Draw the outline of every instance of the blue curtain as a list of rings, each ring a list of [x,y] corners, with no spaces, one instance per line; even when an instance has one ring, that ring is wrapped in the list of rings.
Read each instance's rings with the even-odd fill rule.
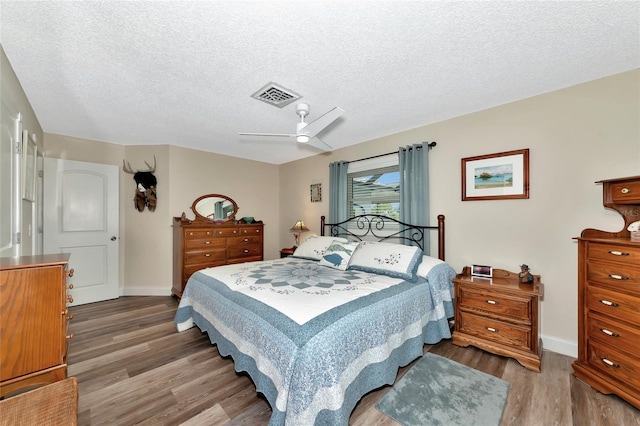
[[[340,161],[338,162],[330,163],[329,190],[329,212],[328,223],[337,223],[347,219],[347,182],[348,162]]]
[[[400,221],[410,224],[427,226],[429,223],[429,169],[428,165],[429,143],[424,141],[423,143],[399,148],[400,199]],[[423,252],[428,255],[430,253],[429,234],[425,235]]]

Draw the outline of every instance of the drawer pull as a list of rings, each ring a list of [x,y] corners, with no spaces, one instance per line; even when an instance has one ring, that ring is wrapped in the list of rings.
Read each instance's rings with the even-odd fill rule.
[[[67,298],[67,302],[72,303],[73,303],[73,297],[70,295],[68,295]]]
[[[498,330],[492,327],[485,327],[488,331],[496,333],[494,332],[498,332]]]
[[[69,284],[67,287],[67,289],[73,289],[74,287],[74,285],[73,284]]]
[[[249,242],[249,240],[250,239],[246,238],[242,241],[245,242]]]
[[[211,244],[211,241],[205,241],[204,244],[207,245]]]
[[[490,300],[486,300],[486,303],[494,305],[498,305],[499,303],[498,301]]]
[[[613,302],[603,299],[601,299],[600,302],[601,303],[608,306],[614,307],[618,307],[620,305],[617,303]]]
[[[628,256],[631,254],[627,252],[615,251],[609,251],[608,253],[612,255],[619,256]]]
[[[607,329],[601,328],[600,331],[607,335],[611,336],[612,337],[619,337],[621,336],[617,333],[615,333]]]
[[[66,339],[72,339],[74,336],[74,334],[72,333],[68,335],[67,334]]]
[[[607,365],[616,368],[620,368],[620,364],[617,364],[611,361],[604,357],[601,358],[601,360]]]
[[[613,279],[618,280],[625,281],[631,279],[628,277],[615,274],[609,274],[609,277]]]
[[[628,188],[622,188],[621,191],[622,194],[627,194],[631,192],[632,191]]]
[[[210,253],[207,253],[203,256],[208,257],[212,256],[211,255]]]
[[[68,273],[69,278],[70,277],[73,277],[74,273],[74,269],[72,268],[71,268]]]
[[[249,253],[249,250],[248,249],[244,249],[243,252],[245,253]]]
[[[69,321],[73,319],[74,317],[74,315],[68,315],[67,318]]]

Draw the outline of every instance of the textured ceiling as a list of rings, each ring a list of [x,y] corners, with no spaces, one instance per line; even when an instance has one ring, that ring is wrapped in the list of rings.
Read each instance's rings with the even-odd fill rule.
[[[629,2],[453,2],[329,1],[287,2],[85,1],[0,1],[0,40],[45,132],[128,145],[169,144],[278,164],[317,154],[318,150],[289,139],[237,136],[238,132],[295,133],[295,102],[281,109],[249,97],[269,82],[275,82],[302,95],[301,101],[311,105],[310,121],[336,105],[347,112],[319,136],[327,143],[338,148],[640,67],[640,1]]]

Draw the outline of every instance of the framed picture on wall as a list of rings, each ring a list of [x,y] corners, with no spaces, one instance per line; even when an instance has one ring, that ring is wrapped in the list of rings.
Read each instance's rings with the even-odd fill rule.
[[[311,202],[321,202],[322,200],[321,184],[319,183],[317,184],[312,184],[310,187],[310,198]]]
[[[22,198],[29,201],[35,201],[36,164],[37,154],[37,146],[33,136],[25,129],[23,132],[22,168]]]
[[[529,149],[517,150],[473,157],[463,158],[461,167],[462,175],[462,201],[512,199],[529,199]]]

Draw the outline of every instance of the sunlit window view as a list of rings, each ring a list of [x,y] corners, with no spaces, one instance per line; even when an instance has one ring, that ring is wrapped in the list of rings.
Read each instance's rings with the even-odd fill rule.
[[[350,218],[358,215],[367,214],[378,214],[391,217],[397,219],[400,217],[399,195],[399,176],[398,165],[394,166],[348,174],[348,180],[347,197],[349,213]]]

